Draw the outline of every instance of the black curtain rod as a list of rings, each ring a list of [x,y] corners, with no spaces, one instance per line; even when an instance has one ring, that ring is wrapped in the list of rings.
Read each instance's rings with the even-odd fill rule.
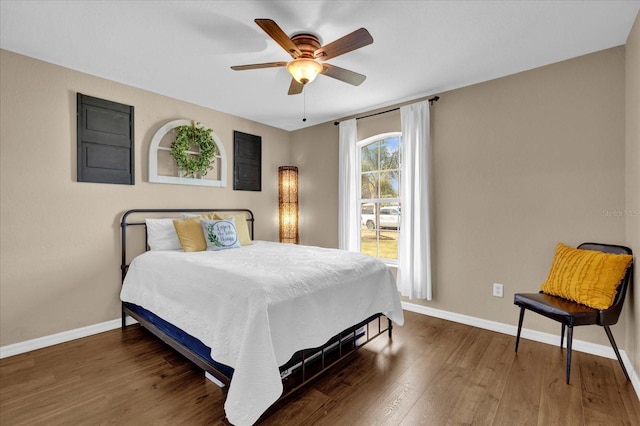
[[[356,120],[367,118],[387,113],[399,110],[401,108],[398,107],[384,111],[371,114],[365,116],[357,117],[356,116]],[[434,102],[436,102],[440,99],[439,96],[434,96],[433,98],[427,99],[431,106]],[[339,125],[340,121],[335,121],[334,123],[335,127]]]

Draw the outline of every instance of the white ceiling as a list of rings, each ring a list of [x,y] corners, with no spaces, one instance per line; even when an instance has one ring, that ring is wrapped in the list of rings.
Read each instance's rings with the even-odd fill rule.
[[[624,44],[640,7],[639,1],[243,1],[17,1],[0,0],[0,48],[287,130],[294,130],[484,81]],[[272,18],[288,35],[303,31],[318,34],[325,45],[361,27],[367,28],[375,40],[373,44],[330,60],[331,64],[367,75],[367,80],[358,88],[322,75],[306,87],[304,95],[287,96],[290,78],[284,68],[232,71],[229,66],[290,60],[290,56],[254,23],[255,18]]]

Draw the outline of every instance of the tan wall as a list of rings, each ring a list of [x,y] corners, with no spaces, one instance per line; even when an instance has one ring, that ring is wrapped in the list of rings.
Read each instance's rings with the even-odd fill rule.
[[[1,346],[115,319],[119,316],[120,254],[118,226],[121,213],[130,208],[207,207],[251,208],[256,215],[256,238],[277,241],[277,167],[290,161],[290,133],[208,109],[0,50],[1,118],[0,125],[1,188],[0,341]],[[76,92],[135,106],[135,136],[136,184],[132,186],[76,182]],[[167,122],[179,118],[195,119],[210,127],[221,138],[227,154],[228,184],[226,188],[197,187],[147,183],[147,160],[149,143],[156,130]],[[233,152],[233,130],[262,136],[262,192],[234,191],[232,182]]]
[[[338,241],[338,175],[337,171],[338,157],[338,128],[331,123],[324,124],[301,130],[292,133],[291,156],[293,165],[299,167],[299,227],[300,243],[306,245],[314,245],[324,247],[337,247]]]
[[[444,94],[433,111],[435,163],[436,282],[434,307],[506,323],[517,324],[517,311],[513,304],[513,293],[536,291],[546,278],[557,241],[575,246],[584,241],[624,243],[624,221],[604,213],[624,207],[624,48],[615,48]],[[525,317],[525,327],[556,333],[559,329],[557,323],[534,315]],[[575,338],[608,344],[604,332],[596,327],[576,330]],[[504,283],[504,298],[491,297],[493,282]],[[613,331],[624,345],[624,322]]]
[[[626,218],[626,232],[627,244],[635,250],[636,263],[634,279],[635,288],[631,289],[625,307],[627,322],[627,342],[626,349],[632,361],[636,372],[640,372],[640,328],[637,323],[640,319],[640,265],[637,264],[640,260],[640,14],[638,14],[627,41],[625,49],[626,67],[626,85],[625,89],[626,97]]]
[[[605,210],[625,209],[625,114],[624,47],[619,47],[484,83],[440,94],[441,98],[432,108],[432,129],[434,150],[435,214],[435,286],[433,302],[413,301],[435,308],[515,325],[519,314],[513,304],[513,293],[536,291],[547,276],[557,241],[575,245],[585,241],[625,243],[625,219],[604,215]],[[307,210],[324,208],[324,215],[337,210],[337,153],[330,150],[326,139],[331,123],[293,133],[292,148],[297,162],[311,164],[305,176],[323,196],[301,204],[301,215],[312,214]],[[399,113],[358,120],[359,138],[399,129]],[[325,234],[338,235],[330,220],[325,226],[305,229],[304,240],[311,245],[326,240]],[[560,328],[550,320],[530,315],[525,318],[525,327],[556,333]],[[603,330],[585,328],[576,331],[575,338],[608,345]],[[621,346],[625,347],[625,320],[613,328]],[[504,283],[504,298],[496,298],[491,295],[493,282]],[[326,177],[328,189],[316,188]],[[324,147],[307,153],[307,145]],[[330,144],[336,151],[337,140]]]

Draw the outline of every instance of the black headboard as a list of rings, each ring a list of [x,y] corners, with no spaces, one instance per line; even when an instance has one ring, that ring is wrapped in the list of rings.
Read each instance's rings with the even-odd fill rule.
[[[254,239],[254,216],[252,211],[247,209],[223,209],[197,208],[195,209],[135,209],[127,211],[123,214],[121,221],[121,238],[122,260],[121,264],[122,280],[124,280],[128,268],[127,257],[127,229],[132,226],[135,227],[143,227],[145,231],[145,235],[143,251],[148,249],[147,245],[146,222],[140,219],[140,214],[150,214],[157,218],[160,215],[168,215],[163,217],[168,217],[174,214],[185,213],[208,213],[212,212],[231,213],[245,213],[251,239]],[[129,222],[130,216],[134,216],[133,221]],[[176,215],[176,218],[180,217]]]

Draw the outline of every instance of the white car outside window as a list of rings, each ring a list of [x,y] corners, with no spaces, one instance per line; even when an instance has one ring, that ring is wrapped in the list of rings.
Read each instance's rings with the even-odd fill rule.
[[[379,224],[380,228],[386,228],[399,229],[400,221],[400,211],[398,207],[380,207],[380,213]],[[361,219],[362,225],[367,227],[369,229],[375,229],[375,214],[366,212],[361,215]]]

